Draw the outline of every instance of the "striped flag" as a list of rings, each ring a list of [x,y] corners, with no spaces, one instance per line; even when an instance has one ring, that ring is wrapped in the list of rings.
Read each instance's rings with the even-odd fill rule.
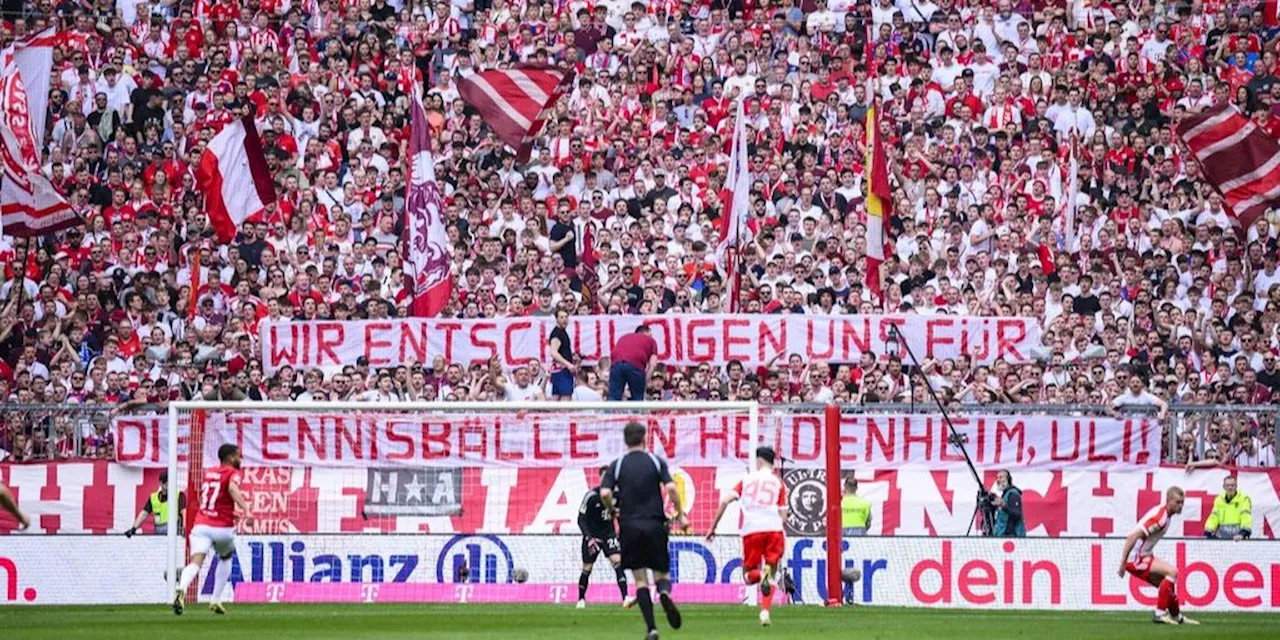
[[[748,148],[745,123],[746,123],[745,100],[738,100],[732,144],[727,176],[722,194],[723,214],[720,219],[720,251],[724,259],[725,271],[728,278],[729,312],[737,312],[740,293],[739,255],[744,226],[749,212],[751,179],[748,162]]]
[[[864,177],[865,202],[867,213],[866,238],[866,278],[871,293],[878,300],[883,300],[883,284],[879,266],[885,261],[886,226],[892,214],[892,199],[888,174],[886,150],[879,129],[878,96],[875,92],[876,87],[872,40],[868,29],[867,49],[868,93],[871,103],[865,119],[866,135]]]
[[[1204,177],[1223,197],[1227,208],[1234,216],[1241,233],[1246,232],[1252,224],[1268,210],[1280,206],[1280,144],[1229,103],[1208,108],[1183,120],[1177,126],[1178,137],[1189,147],[1200,166]]]
[[[1079,190],[1077,150],[1077,144],[1073,136],[1070,149],[1068,173],[1068,191],[1066,195],[1065,226],[1065,234],[1068,247],[1070,247],[1075,234],[1077,207],[1077,195]]]
[[[409,175],[406,190],[404,235],[407,248],[406,259],[411,298],[409,309],[412,316],[431,317],[438,315],[447,304],[451,296],[450,259],[444,210],[444,201],[436,179],[435,163],[430,146],[430,129],[419,93],[415,87],[411,107],[411,130],[409,144]]]
[[[506,69],[496,69],[477,72],[458,81],[458,89],[463,100],[478,111],[483,119],[494,131],[500,140],[515,150],[519,162],[525,162],[531,153],[533,140],[537,137],[556,102],[572,87],[575,75],[572,70],[541,65],[525,64]]]
[[[195,171],[197,187],[204,196],[206,210],[219,242],[225,244],[233,241],[241,224],[250,217],[262,215],[265,206],[275,202],[276,196],[273,182],[267,167],[261,141],[251,116],[245,116],[231,122],[210,141],[202,153]]]

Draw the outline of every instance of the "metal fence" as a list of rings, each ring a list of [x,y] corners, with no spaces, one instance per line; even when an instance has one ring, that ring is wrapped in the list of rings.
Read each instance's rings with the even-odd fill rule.
[[[1163,456],[1164,462],[1182,464],[1212,460],[1228,463],[1243,462],[1244,466],[1275,466],[1275,436],[1280,420],[1280,405],[1172,405],[1161,423],[1164,439]],[[31,461],[55,459],[113,459],[115,454],[111,420],[117,413],[117,407],[109,405],[47,404],[13,404],[0,408],[0,461]],[[1024,404],[953,404],[947,406],[947,414],[955,416],[978,414],[1089,416],[1115,415],[1109,407],[1100,405]],[[930,403],[879,403],[841,406],[843,412],[869,414],[937,414],[937,406]],[[767,410],[777,412],[821,412],[825,406],[818,404],[770,405]],[[162,411],[162,406],[134,408],[130,413],[152,413]],[[1153,407],[1143,410],[1128,410],[1127,414],[1153,414]]]

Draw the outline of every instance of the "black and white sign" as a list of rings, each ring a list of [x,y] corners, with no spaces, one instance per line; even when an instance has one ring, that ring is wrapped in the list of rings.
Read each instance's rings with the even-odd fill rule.
[[[825,533],[826,472],[821,469],[787,469],[782,476],[788,498],[788,512],[784,525],[787,536],[817,536]]]
[[[430,469],[368,469],[364,512],[369,515],[424,516],[445,516],[459,514],[462,502],[461,470],[454,468],[434,468]]]

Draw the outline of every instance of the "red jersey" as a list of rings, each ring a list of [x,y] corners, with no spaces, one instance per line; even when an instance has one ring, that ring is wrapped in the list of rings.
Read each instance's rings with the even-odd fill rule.
[[[198,494],[199,502],[195,524],[216,527],[233,527],[235,522],[234,515],[235,505],[229,490],[231,484],[240,482],[242,474],[240,469],[224,465],[213,469],[205,470]]]

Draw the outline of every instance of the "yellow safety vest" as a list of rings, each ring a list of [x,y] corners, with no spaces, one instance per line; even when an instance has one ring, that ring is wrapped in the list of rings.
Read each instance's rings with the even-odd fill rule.
[[[841,500],[842,520],[842,528],[867,528],[871,515],[871,503],[860,496],[855,494],[843,496]]]
[[[1225,494],[1220,494],[1215,498],[1212,511],[1205,524],[1205,531],[1212,533],[1217,532],[1224,535],[1233,536],[1241,530],[1252,530],[1251,499],[1238,490],[1229,503],[1225,498]]]
[[[155,526],[163,526],[168,524],[169,520],[169,503],[167,499],[163,500],[160,497],[160,492],[158,491],[151,495],[150,500],[151,509],[153,516]]]

